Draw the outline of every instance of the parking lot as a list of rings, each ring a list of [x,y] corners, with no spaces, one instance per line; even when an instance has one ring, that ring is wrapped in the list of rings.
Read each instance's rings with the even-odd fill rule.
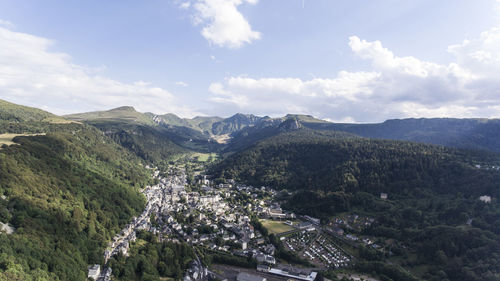
[[[322,234],[318,234],[317,232],[304,232],[306,231],[284,238],[283,242],[287,249],[297,253],[302,257],[314,264],[321,267],[340,268],[349,266],[351,263],[351,257],[345,253],[326,236]]]

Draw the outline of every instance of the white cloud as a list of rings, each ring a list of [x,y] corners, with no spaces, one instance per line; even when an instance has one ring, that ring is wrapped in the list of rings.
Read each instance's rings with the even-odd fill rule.
[[[183,2],[178,6],[182,9],[188,9],[191,5],[191,3],[189,2]]]
[[[267,114],[281,115],[291,112],[309,114],[333,120],[354,120],[359,122],[380,121],[390,118],[415,117],[500,117],[500,83],[497,78],[500,68],[500,28],[493,28],[481,34],[477,39],[465,41],[461,44],[450,46],[447,50],[456,55],[457,60],[447,65],[424,61],[414,57],[399,57],[383,46],[380,41],[367,42],[355,36],[349,37],[349,45],[354,54],[360,58],[371,61],[372,69],[367,72],[351,72],[341,71],[334,77],[305,80],[297,78],[267,78],[229,77],[222,83],[213,83],[208,90],[213,94],[210,101],[215,104],[216,111],[223,111],[226,105],[230,104],[239,111]]]
[[[173,112],[186,116],[196,115],[189,108],[178,106],[178,101],[174,95],[166,90],[152,85],[148,82],[140,81],[133,83],[124,83],[101,76],[92,69],[72,63],[70,55],[49,51],[54,42],[48,39],[14,31],[0,27],[0,80],[0,98],[19,103],[38,107],[42,106],[52,112],[59,114],[82,111],[109,109],[123,105],[131,105],[142,111],[150,111],[158,113]]]
[[[456,56],[459,64],[465,66],[479,75],[486,76],[496,75],[500,70],[500,27],[495,27],[483,32],[482,32],[478,38],[470,40],[464,40],[462,43],[454,45],[448,47],[448,51]]]
[[[258,0],[198,0],[191,5],[195,11],[193,18],[194,25],[203,25],[201,34],[211,44],[222,47],[235,48],[239,48],[261,38],[261,33],[253,30],[249,23],[237,8],[244,3],[255,5]]]
[[[424,77],[439,76],[448,73],[466,79],[472,76],[456,64],[451,64],[447,66],[430,62],[422,61],[413,57],[396,57],[393,52],[383,47],[380,41],[369,42],[362,40],[356,36],[351,36],[349,39],[349,45],[354,53],[361,58],[371,60],[374,68],[375,68],[387,71],[392,71],[413,76]]]
[[[174,83],[178,86],[185,87],[189,86],[189,84],[183,81],[178,81]]]
[[[0,26],[3,26],[9,28],[13,28],[14,26],[14,24],[9,21],[4,20],[0,19]]]
[[[379,79],[379,74],[374,72],[365,72],[351,73],[342,71],[334,79],[314,79],[306,81],[295,78],[268,78],[256,79],[245,77],[231,77],[226,79],[224,84],[220,83],[212,83],[208,89],[212,94],[210,101],[215,104],[220,104],[219,112],[238,111],[251,112],[256,114],[277,116],[289,113],[304,113],[326,118],[334,116],[323,111],[334,110],[338,105],[331,104],[331,100],[343,100],[347,102],[359,101],[372,93],[370,85]]]
[[[216,56],[212,55],[210,55],[210,59],[214,62],[217,63],[221,63],[221,59],[220,61]]]

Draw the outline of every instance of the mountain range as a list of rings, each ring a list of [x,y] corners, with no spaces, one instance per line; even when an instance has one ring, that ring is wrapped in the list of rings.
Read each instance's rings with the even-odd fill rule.
[[[319,119],[309,115],[289,114],[285,116],[276,118],[238,113],[227,118],[217,117],[207,117],[181,118],[173,114],[158,115],[151,113],[139,113],[132,107],[126,106],[104,111],[84,113],[62,116],[69,120],[97,123],[113,122],[128,123],[159,128],[169,133],[174,142],[183,147],[196,148],[196,146],[187,145],[186,141],[197,142],[201,150],[208,149],[207,142],[216,142],[223,145],[210,147],[225,152],[230,152],[237,148],[241,148],[241,141],[251,143],[286,130],[305,128],[328,131],[340,131],[363,137],[382,139],[400,140],[433,144],[468,149],[479,149],[500,152],[500,119],[471,119],[449,118],[420,118],[394,119],[379,123],[363,124],[349,123],[335,123]]]

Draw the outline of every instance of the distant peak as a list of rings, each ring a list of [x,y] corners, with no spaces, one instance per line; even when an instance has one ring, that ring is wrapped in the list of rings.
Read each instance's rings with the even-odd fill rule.
[[[294,118],[303,117],[314,118],[314,117],[310,115],[300,114],[288,114],[284,117],[289,118]]]
[[[289,117],[279,125],[280,130],[290,131],[295,130],[302,128],[302,125],[300,121],[295,117]]]
[[[237,113],[235,114],[229,118],[242,117],[249,117],[254,115],[249,114]]]
[[[136,112],[135,108],[132,106],[123,106],[119,107],[109,110],[110,111],[125,111]]]

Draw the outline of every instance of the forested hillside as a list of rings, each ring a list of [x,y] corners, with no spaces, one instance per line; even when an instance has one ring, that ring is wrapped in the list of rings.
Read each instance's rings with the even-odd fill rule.
[[[88,123],[100,129],[103,133],[128,150],[146,161],[153,163],[159,163],[171,160],[174,156],[188,152],[187,150],[171,141],[167,131],[161,128],[138,124],[115,121],[94,121]]]
[[[87,264],[101,263],[106,242],[134,215],[141,211],[144,205],[144,200],[137,190],[146,184],[150,178],[139,159],[119,146],[94,127],[80,124],[64,124],[48,126],[39,123],[39,130],[44,130],[45,135],[13,138],[16,144],[2,147],[0,153],[0,221],[8,224],[14,228],[13,234],[0,233],[0,280],[86,280]],[[10,124],[19,129],[26,124],[20,123]],[[35,128],[37,124],[33,123],[23,129]]]
[[[64,122],[65,120],[60,117],[45,111],[35,108],[23,106],[11,103],[0,99],[0,120],[6,122],[21,122],[32,121],[55,122]]]
[[[500,158],[493,154],[479,152],[463,151],[442,147],[408,142],[388,141],[361,138],[339,132],[326,132],[303,129],[298,131],[283,133],[259,142],[250,148],[227,158],[216,170],[216,174],[243,180],[253,184],[261,184],[290,189],[302,189],[321,190],[325,192],[338,191],[353,192],[362,191],[371,193],[390,192],[396,194],[404,194],[414,188],[428,189],[438,193],[463,192],[474,196],[499,192],[495,179],[500,179],[498,173],[475,168],[473,164],[498,162]]]
[[[211,169],[219,179],[230,178],[256,186],[266,185],[291,191],[291,195],[283,197],[286,209],[319,217],[325,220],[344,212],[354,212],[375,216],[378,223],[364,232],[384,239],[395,239],[407,247],[395,247],[394,252],[399,263],[408,268],[419,268],[425,272],[420,277],[430,280],[497,280],[500,273],[500,258],[497,254],[500,250],[500,207],[496,199],[489,204],[478,201],[479,196],[487,195],[497,199],[500,195],[500,172],[495,169],[500,158],[496,154],[459,150],[437,146],[397,141],[376,140],[336,134],[331,132],[302,129],[294,131],[282,133],[258,142],[249,148],[233,154]],[[382,256],[365,254],[366,259],[385,260]],[[388,193],[389,200],[379,199],[380,193]]]
[[[366,124],[346,124],[325,122],[321,123],[317,122],[303,121],[304,126],[313,129],[344,131],[364,137],[384,139],[403,140],[434,144],[460,148],[489,150],[491,151],[500,152],[500,120],[496,119],[468,119],[446,118],[410,118],[408,119],[400,119],[388,120],[382,123]]]
[[[125,148],[147,161],[157,164],[170,160],[181,154],[188,153],[192,150],[202,152],[212,152],[218,150],[220,146],[208,136],[189,122],[200,121],[205,118],[186,119],[182,119],[172,114],[161,115],[157,115],[150,113],[141,113],[136,111],[133,107],[128,106],[124,106],[106,111],[102,111],[65,115],[70,120],[87,123],[98,128],[103,132]]]

